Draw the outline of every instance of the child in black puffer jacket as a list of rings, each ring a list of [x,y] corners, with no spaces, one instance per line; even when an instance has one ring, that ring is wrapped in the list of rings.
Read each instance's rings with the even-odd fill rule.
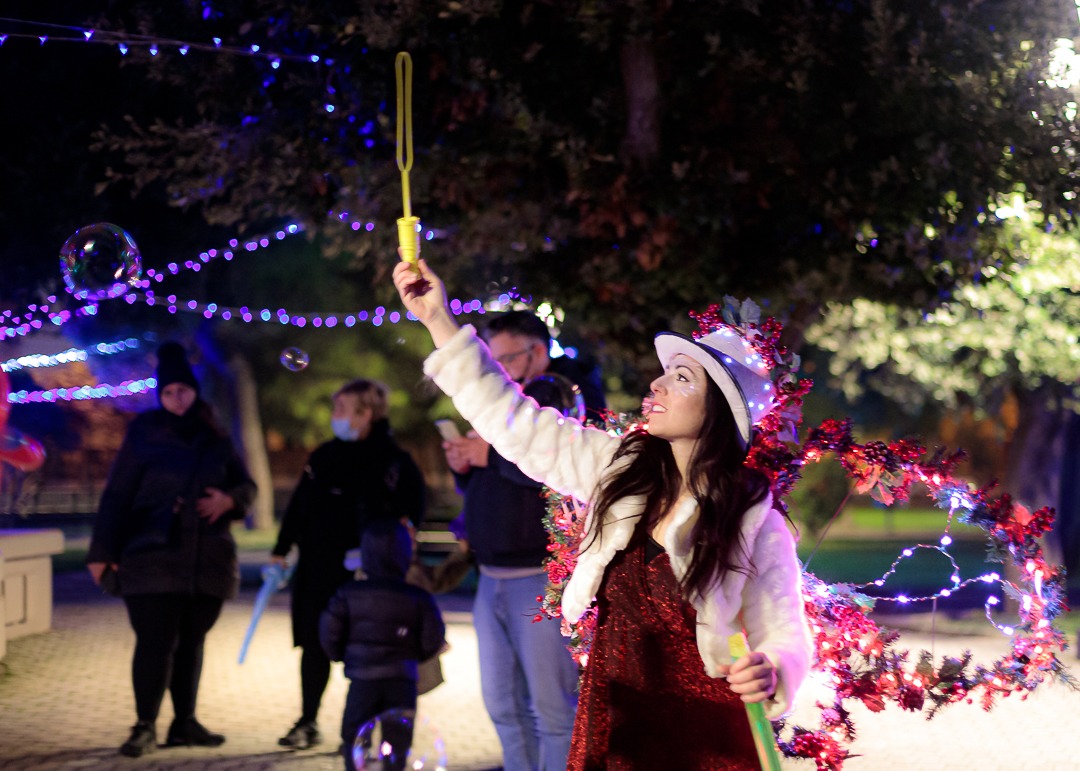
[[[333,661],[343,661],[345,674],[350,681],[341,730],[346,770],[354,771],[352,751],[358,729],[368,721],[391,709],[416,711],[418,663],[439,653],[445,645],[445,626],[432,594],[404,581],[412,554],[411,538],[406,527],[397,521],[384,520],[372,523],[364,531],[361,547],[362,570],[366,578],[345,583],[330,601],[320,618],[320,643]],[[396,736],[390,720],[383,724],[383,739],[394,745],[394,761],[386,768],[403,768],[411,739],[411,724]]]

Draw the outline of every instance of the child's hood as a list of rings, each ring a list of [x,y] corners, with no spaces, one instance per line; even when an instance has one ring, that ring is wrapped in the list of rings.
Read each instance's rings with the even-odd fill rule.
[[[410,535],[406,527],[397,521],[389,520],[373,522],[366,528],[362,538],[361,549],[362,570],[368,578],[392,578],[403,579],[409,566],[412,555],[412,547]]]

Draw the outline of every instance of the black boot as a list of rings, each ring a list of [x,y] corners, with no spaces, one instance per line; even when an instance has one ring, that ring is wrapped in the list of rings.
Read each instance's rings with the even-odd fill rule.
[[[288,747],[295,749],[307,749],[321,742],[321,736],[316,724],[312,721],[308,721],[301,718],[288,732],[285,736],[278,740],[279,746]]]
[[[120,754],[129,757],[135,758],[154,751],[157,747],[155,726],[149,721],[139,721],[133,726],[130,737],[119,749]]]
[[[175,719],[170,726],[167,736],[166,746],[185,746],[218,747],[226,741],[224,735],[211,732],[200,723],[192,716],[184,719]]]

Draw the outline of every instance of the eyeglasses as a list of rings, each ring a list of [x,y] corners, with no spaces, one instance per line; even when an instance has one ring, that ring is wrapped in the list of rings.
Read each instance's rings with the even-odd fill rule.
[[[502,365],[505,366],[509,364],[521,356],[527,354],[531,353],[531,349],[527,348],[516,352],[504,354],[500,356],[496,357],[496,361]]]

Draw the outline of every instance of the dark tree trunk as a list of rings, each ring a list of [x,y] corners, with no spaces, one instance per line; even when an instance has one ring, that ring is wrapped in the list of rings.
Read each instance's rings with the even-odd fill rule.
[[[654,46],[647,40],[634,39],[626,42],[621,49],[621,67],[627,103],[627,126],[621,149],[623,160],[628,164],[649,167],[658,156],[660,144],[660,121],[661,100]]]
[[[229,369],[233,377],[233,387],[235,396],[234,431],[248,465],[248,469],[258,488],[258,492],[252,508],[252,526],[257,530],[271,529],[275,526],[274,513],[274,496],[273,483],[258,406],[257,386],[251,366],[243,355],[234,352],[229,359]]]
[[[1056,530],[1062,553],[1062,562],[1070,573],[1075,571],[1080,563],[1080,415],[1071,412],[1065,420],[1058,516]]]
[[[1064,404],[1058,387],[1048,386],[1016,394],[1019,404],[1017,426],[1006,446],[1006,470],[1002,483],[1003,491],[1009,493],[1014,500],[1033,510],[1046,506],[1058,507],[1062,498],[1063,465],[1066,461],[1067,429],[1076,418]],[[1063,530],[1071,531],[1070,523],[1062,522],[1062,516],[1069,513],[1058,510],[1059,517],[1052,531],[1041,541],[1048,563],[1061,564],[1065,556],[1061,536]],[[1011,565],[1006,565],[1005,576],[1015,583],[1020,577],[1018,569]],[[1006,611],[1012,613],[1015,609],[1015,602],[1008,600]]]
[[[1002,481],[1004,489],[1016,500],[1033,509],[1045,506],[1058,506],[1061,494],[1061,473],[1064,456],[1066,427],[1070,413],[1057,394],[1050,387],[1018,393],[1019,410],[1017,426],[1006,446],[1007,469]]]

